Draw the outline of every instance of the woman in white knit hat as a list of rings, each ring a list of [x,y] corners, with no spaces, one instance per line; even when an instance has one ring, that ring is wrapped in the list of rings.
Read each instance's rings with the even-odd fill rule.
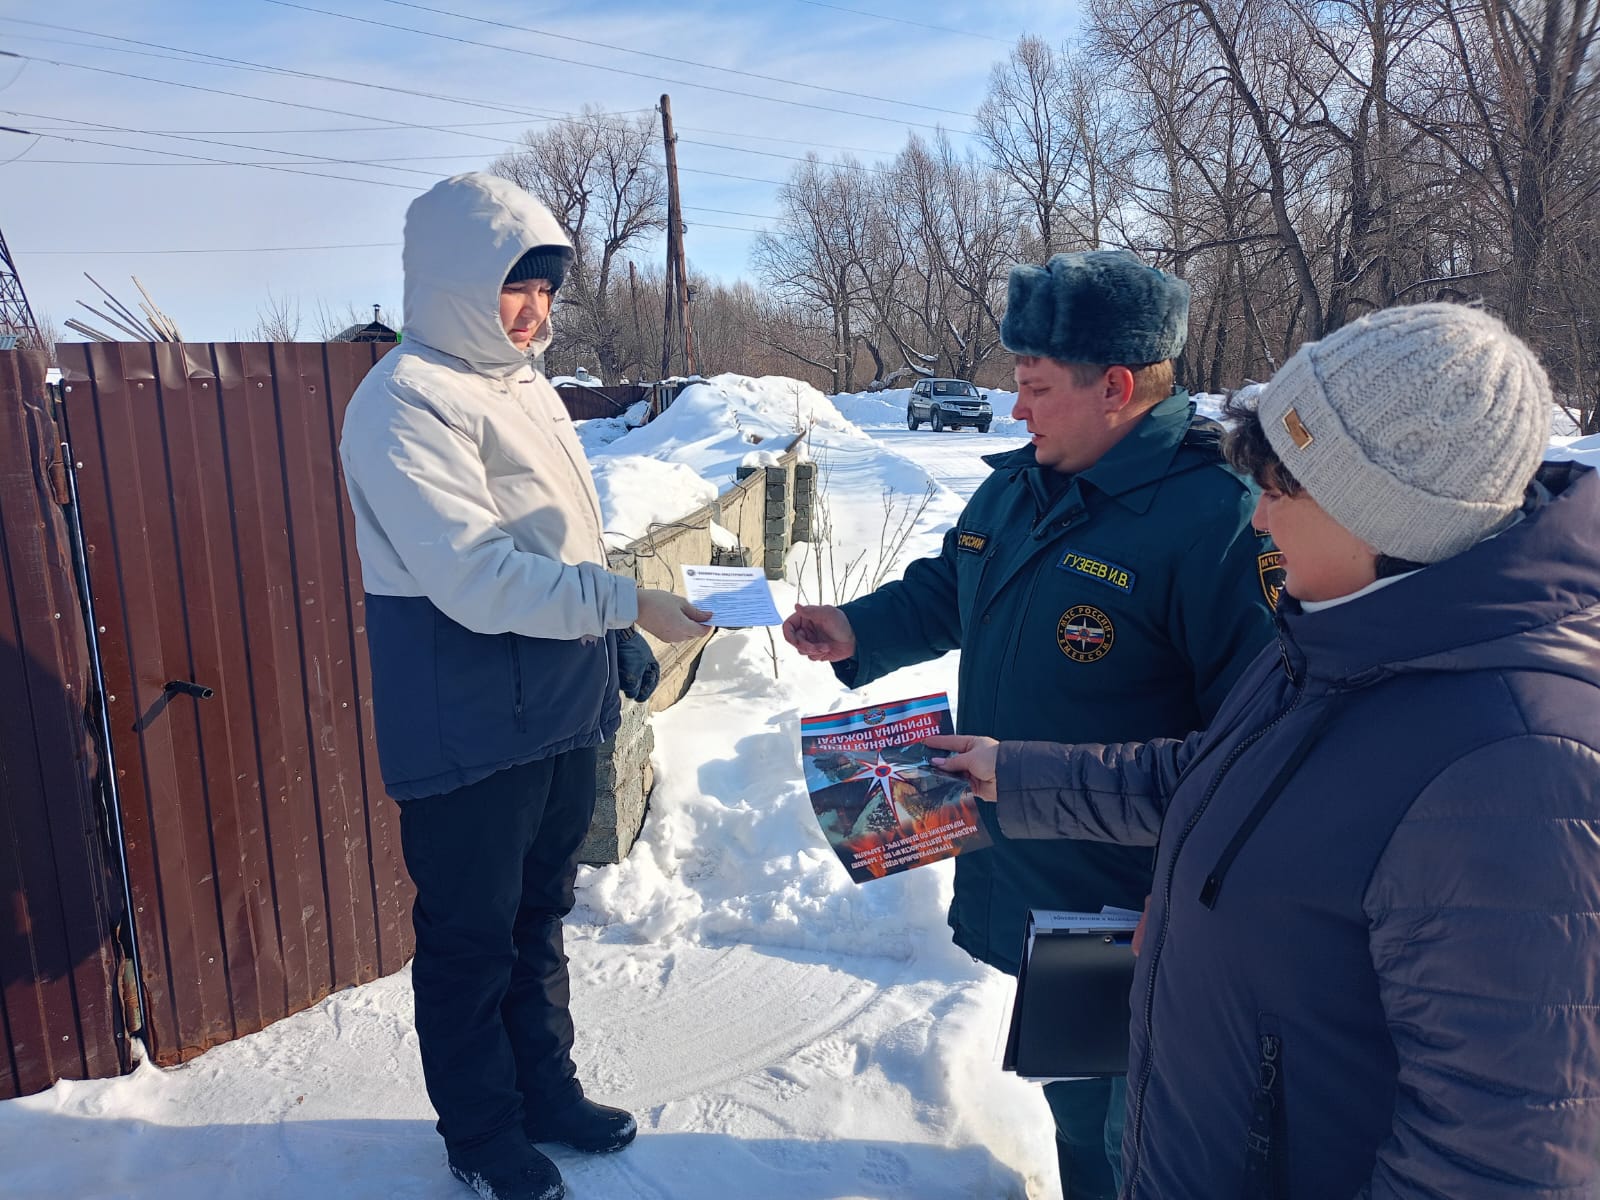
[[[1467,306],[1421,305],[1378,312],[1302,349],[1236,416],[1229,458],[1262,486],[1256,524],[1273,535],[1286,571],[1277,645],[1244,674],[1208,730],[1178,741],[1079,747],[958,737],[929,740],[991,800],[1010,836],[1091,838],[1158,846],[1156,881],[1134,987],[1125,1198],[1591,1196],[1600,1181],[1600,475],[1569,463],[1540,465],[1553,399],[1536,356],[1493,317]]]

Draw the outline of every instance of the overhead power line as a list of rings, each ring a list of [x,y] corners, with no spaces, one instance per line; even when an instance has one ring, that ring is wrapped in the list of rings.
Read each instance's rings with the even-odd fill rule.
[[[209,145],[267,153],[286,154],[332,163],[355,165],[382,165],[402,162],[459,159],[482,159],[481,155],[446,155],[390,156],[366,158],[332,157],[217,140],[175,131],[124,128],[96,123],[79,121],[63,128],[87,128],[105,131],[125,132],[142,136],[166,137]],[[805,157],[751,148],[679,138],[681,144],[798,162],[811,161]],[[14,110],[0,109],[0,111],[23,117],[40,118],[46,115]],[[874,168],[858,164],[837,164],[868,172]],[[102,162],[97,165],[145,165],[111,162]],[[81,161],[85,160],[34,160],[34,162]],[[487,139],[503,146],[499,139]],[[65,121],[71,118],[44,118]],[[181,164],[147,164],[152,165],[185,165]],[[241,162],[237,165],[253,165]]]
[[[682,207],[687,211],[708,212],[723,215],[741,216],[764,220],[773,220],[777,218],[771,214],[760,214],[734,210],[727,210],[698,206],[686,205]]]
[[[867,17],[878,20],[977,38],[1008,45],[1012,44],[1015,39],[1007,39],[983,33],[912,20],[824,2],[820,0],[799,0],[799,2],[814,6]]]
[[[314,164],[343,165],[373,165],[390,170],[433,178],[436,172],[415,168],[388,165],[376,159],[365,161],[333,156],[318,155],[307,152],[277,149],[182,135],[161,135],[175,140],[211,146],[287,156]],[[84,127],[97,132],[111,132],[140,136],[149,136],[149,130],[92,122],[81,122]],[[90,142],[87,144],[110,145],[117,149],[154,154],[182,157],[178,152],[161,148],[119,145],[107,143]],[[294,163],[257,163],[238,160],[210,159],[209,162],[225,165],[272,167],[298,165]],[[71,141],[76,140],[54,132],[29,131],[39,136]],[[28,116],[32,114],[18,113],[15,115]]]
[[[0,165],[60,165],[118,167],[208,168],[233,166],[242,167],[261,167],[287,165],[280,162],[265,162],[241,160],[214,160],[171,162],[136,160],[20,157],[0,163]],[[399,158],[351,159],[328,159],[332,164],[355,166],[382,166],[395,162],[472,160],[481,162],[481,156],[465,155],[438,155],[434,156],[411,156]],[[171,152],[153,148],[119,147],[125,149],[160,155]],[[419,172],[435,178],[435,172]],[[361,182],[352,176],[352,181]]]
[[[848,110],[796,100],[765,96],[712,84],[642,72],[603,64],[583,62],[564,56],[505,46],[315,7],[284,0],[262,0],[268,4],[376,27],[389,31],[400,31],[459,44],[621,75],[734,96],[744,100],[754,100],[798,107],[898,125],[940,130],[943,126]]]
[[[241,59],[136,39],[6,16],[0,19],[8,22],[86,35],[186,56],[169,60],[196,65],[219,65],[247,71],[327,82],[467,106],[485,110],[545,120],[571,119],[575,114],[512,105],[456,95],[408,88]],[[323,109],[253,96],[244,97],[254,99],[365,119],[396,127],[411,127],[409,123],[329,109]],[[182,86],[191,86],[146,76],[132,75],[128,77]],[[91,69],[107,70],[40,58],[43,62]],[[623,111],[619,116],[653,111],[653,107]],[[164,54],[146,54],[159,59],[168,59]],[[112,50],[116,47],[101,46],[94,48]],[[21,58],[33,57],[26,55],[14,55]]]
[[[452,103],[513,115],[517,120],[422,124],[360,114],[344,114],[339,110],[314,109],[370,121],[372,125],[292,129],[252,130],[152,130],[151,133],[206,134],[233,136],[358,133],[413,129],[465,134],[466,130],[522,123],[545,123],[576,118],[575,114],[511,106],[466,96],[404,88],[347,77],[306,71],[79,28],[0,15],[0,21],[100,38],[150,50],[121,50],[116,46],[97,45],[93,48],[199,65],[218,65],[261,73],[302,78]],[[893,155],[899,151],[832,144],[736,131],[681,126],[679,131],[793,144],[807,147],[881,156]],[[126,77],[173,86],[189,86],[180,82],[131,73]],[[608,111],[608,115],[627,116],[656,112],[654,107]],[[270,98],[230,92],[226,94],[270,104],[283,103]],[[39,59],[50,64],[92,69],[82,64],[58,64],[53,60]],[[155,50],[170,51],[172,55],[151,52]],[[91,43],[64,43],[89,47]],[[30,40],[53,41],[45,37]]]
[[[898,150],[873,149],[818,142],[807,139],[794,139],[749,133],[684,126],[678,126],[679,133],[697,133],[715,136],[736,137],[791,144],[816,149],[828,149],[877,156],[892,156],[898,154]]]
[[[192,248],[137,249],[30,249],[28,255],[150,255],[268,253],[384,248],[399,248],[403,243],[391,242],[387,243],[357,243],[302,246]]]
[[[807,162],[812,161],[806,157],[756,149],[700,141],[692,139],[679,138],[680,144],[700,146],[715,149],[763,156],[798,162]],[[846,163],[833,165],[864,171],[871,171],[873,167],[860,164]]]
[[[176,129],[152,128],[144,131],[152,136],[213,135],[222,136],[251,136],[374,133],[393,132],[418,128],[407,124],[396,124],[388,126],[358,126],[273,129]],[[567,118],[524,118],[502,121],[457,123],[447,126],[429,126],[426,131],[439,131],[456,132],[468,129],[523,124],[533,121],[560,120]],[[50,119],[68,123],[47,128],[69,130],[80,125],[74,118],[54,117]]]
[[[704,70],[709,70],[837,95],[883,103],[895,104],[927,111],[965,117],[971,114],[937,106],[789,79],[763,73],[699,62],[678,57],[491,19],[416,3],[411,0],[381,0],[391,5],[472,22],[483,25],[629,54]]]
[[[243,165],[282,172],[399,189],[416,192],[422,190],[408,185],[382,180],[376,180],[309,170],[292,165],[258,164],[243,164],[230,160],[183,154],[179,151],[159,150],[150,150],[146,152],[194,159],[225,165]],[[0,133],[6,132],[127,151],[141,149],[113,143],[0,125]]]
[[[453,158],[458,156],[418,156],[414,159],[368,160],[340,158],[174,134],[155,135],[154,131],[90,122],[80,122],[78,126],[102,132],[115,132],[138,136],[163,136],[217,147],[286,155],[313,163],[359,166],[368,165],[406,173],[434,176],[435,172],[389,165],[385,162],[416,161]],[[196,165],[242,166],[270,169],[292,170],[295,164],[246,161],[187,154],[161,148],[134,146],[69,136],[51,130],[36,128],[26,130],[0,125],[0,130],[41,138],[73,142],[118,150],[182,158]],[[774,186],[784,186],[784,181],[697,168],[680,166],[680,171]],[[405,185],[346,176],[322,175],[354,182],[370,182],[392,187]],[[37,117],[42,115],[16,110],[0,110],[14,116]],[[106,162],[98,165],[146,165],[141,163]],[[176,166],[185,164],[152,162],[151,166]],[[323,172],[296,172],[320,176]]]
[[[79,63],[68,62],[34,55],[0,51],[0,57],[11,57],[71,69],[154,83],[199,92],[249,100],[272,105],[353,118],[378,121],[395,128],[400,127],[448,133],[464,137],[471,137],[506,145],[505,139],[468,133],[444,125],[421,123],[404,123],[360,113],[245,93]],[[494,107],[486,104],[478,107]],[[512,111],[502,108],[497,111]]]
[[[784,181],[732,174],[707,169],[686,167],[680,164],[679,171],[683,172],[700,174],[754,183],[767,184],[780,187],[785,185]]]

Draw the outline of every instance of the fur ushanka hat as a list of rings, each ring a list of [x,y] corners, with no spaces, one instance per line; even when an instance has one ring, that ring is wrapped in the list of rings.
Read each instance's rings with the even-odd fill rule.
[[[1103,365],[1140,366],[1174,359],[1186,343],[1190,288],[1183,280],[1145,264],[1127,250],[1055,254],[1045,266],[1020,265],[1013,268],[1009,276],[1007,310],[1001,325],[1001,342],[1015,355],[1048,357],[1057,361]]]

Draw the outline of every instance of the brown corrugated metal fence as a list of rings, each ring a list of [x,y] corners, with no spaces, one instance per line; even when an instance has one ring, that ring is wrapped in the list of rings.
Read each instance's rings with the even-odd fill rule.
[[[381,791],[372,730],[362,600],[352,518],[338,467],[337,440],[345,404],[383,346],[336,344],[87,344],[60,347],[88,573],[100,633],[100,653],[145,993],[148,1044],[158,1063],[178,1062],[317,1002],[332,991],[395,971],[411,956],[410,885],[401,860],[396,809]]]
[[[580,385],[565,385],[556,389],[570,417],[575,420],[621,416],[634,404],[649,397],[651,389],[642,385],[622,385],[603,388]]]
[[[59,436],[50,415],[42,353],[0,351],[0,557],[5,588],[0,600],[0,895],[0,1099],[36,1092],[60,1078],[104,1078],[127,1068],[118,1012],[115,936],[120,890],[105,866],[106,829],[92,782],[96,763],[89,735],[90,659],[74,581],[68,531],[59,501],[66,495]]]

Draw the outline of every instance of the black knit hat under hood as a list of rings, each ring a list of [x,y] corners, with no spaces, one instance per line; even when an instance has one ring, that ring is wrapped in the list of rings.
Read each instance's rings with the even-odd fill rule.
[[[534,279],[544,279],[549,281],[552,291],[560,289],[573,252],[569,247],[557,245],[545,245],[532,248],[520,257],[505,277],[504,284],[512,284]]]

